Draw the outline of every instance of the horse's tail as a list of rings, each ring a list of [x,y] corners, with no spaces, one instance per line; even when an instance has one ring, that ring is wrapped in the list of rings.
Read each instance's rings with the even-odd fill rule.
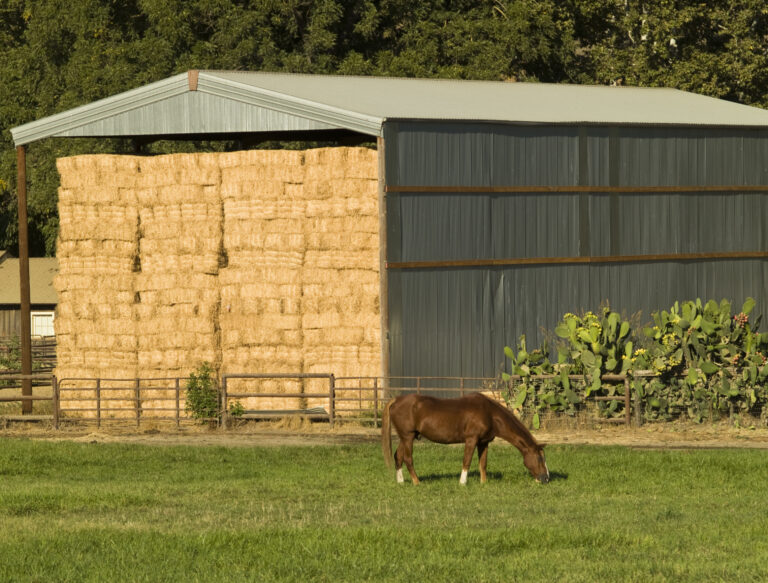
[[[391,399],[386,405],[383,410],[382,417],[382,433],[381,438],[382,450],[385,461],[390,469],[393,465],[393,459],[391,441],[391,432],[390,409],[395,400],[396,399]]]

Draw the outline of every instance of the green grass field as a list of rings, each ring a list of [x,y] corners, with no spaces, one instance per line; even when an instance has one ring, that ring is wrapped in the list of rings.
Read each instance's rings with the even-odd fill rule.
[[[393,472],[386,470],[377,444],[348,446],[222,448],[47,442],[4,438],[0,442],[0,581],[361,581],[768,581],[768,451],[730,450],[702,451],[634,450],[619,448],[549,446],[547,460],[554,479],[548,486],[536,484],[528,475],[515,448],[492,444],[489,456],[489,482],[482,486],[475,470],[465,488],[458,485],[462,449],[418,442],[415,452],[416,466],[424,482],[419,486],[395,484]]]

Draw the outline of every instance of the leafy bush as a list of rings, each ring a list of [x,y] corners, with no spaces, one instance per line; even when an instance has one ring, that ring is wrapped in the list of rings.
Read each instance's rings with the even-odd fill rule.
[[[517,352],[505,346],[511,375],[519,375],[520,380],[512,384],[510,374],[501,374],[509,389],[505,396],[510,406],[534,411],[533,423],[536,428],[543,409],[573,415],[589,396],[624,396],[624,383],[602,382],[602,375],[623,374],[632,378],[633,387],[646,419],[670,419],[674,414],[684,412],[692,420],[699,421],[717,414],[762,410],[768,401],[768,334],[758,333],[760,318],[751,324],[750,315],[756,302],[749,297],[737,315],[731,316],[731,304],[727,301],[702,303],[699,299],[676,304],[669,309],[653,313],[654,326],[645,327],[641,337],[630,323],[606,307],[600,316],[588,311],[583,317],[568,313],[554,330],[558,339],[556,364],[549,361],[550,352],[546,347],[528,353],[524,335],[517,344]],[[596,402],[601,416],[612,417],[624,414],[622,400]],[[574,383],[584,387],[580,390],[574,389]]]
[[[220,412],[220,398],[214,371],[209,363],[203,361],[195,371],[191,373],[186,388],[186,410],[196,419],[202,420],[215,418],[219,416]]]

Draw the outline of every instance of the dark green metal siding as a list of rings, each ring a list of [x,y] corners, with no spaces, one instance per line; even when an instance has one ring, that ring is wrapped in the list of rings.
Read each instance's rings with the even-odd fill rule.
[[[768,313],[768,272],[765,259],[726,260],[407,269],[389,269],[391,374],[493,376],[503,362],[503,348],[525,333],[531,346],[543,340],[542,329],[552,330],[564,313],[597,309],[603,301],[629,316],[642,311],[642,320],[649,320],[651,312],[668,307],[676,300],[730,298],[737,306],[749,295],[758,300],[757,312]],[[388,262],[691,253],[768,250],[764,224],[768,214],[768,194],[752,192],[587,193],[388,193]],[[768,185],[768,132],[755,130],[512,126],[475,123],[440,124],[408,122],[385,125],[387,186],[500,186],[591,185],[631,186]]]

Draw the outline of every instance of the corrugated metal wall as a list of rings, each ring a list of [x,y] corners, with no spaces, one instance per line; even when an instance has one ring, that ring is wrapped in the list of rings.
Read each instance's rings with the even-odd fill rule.
[[[503,362],[503,348],[525,333],[531,347],[542,339],[542,327],[551,331],[564,313],[595,309],[604,301],[629,316],[641,310],[644,321],[657,309],[669,307],[675,300],[727,297],[739,305],[748,295],[758,300],[757,312],[768,313],[768,270],[763,259],[517,266],[389,269],[391,375],[437,375],[494,376]],[[764,225],[768,212],[768,194],[759,192],[583,193],[436,193],[388,192],[388,262],[398,262],[723,252],[768,250]],[[664,128],[541,127],[482,124],[441,124],[408,122],[385,125],[387,187],[420,186],[538,186],[561,185],[619,186],[768,185],[768,131]]]

